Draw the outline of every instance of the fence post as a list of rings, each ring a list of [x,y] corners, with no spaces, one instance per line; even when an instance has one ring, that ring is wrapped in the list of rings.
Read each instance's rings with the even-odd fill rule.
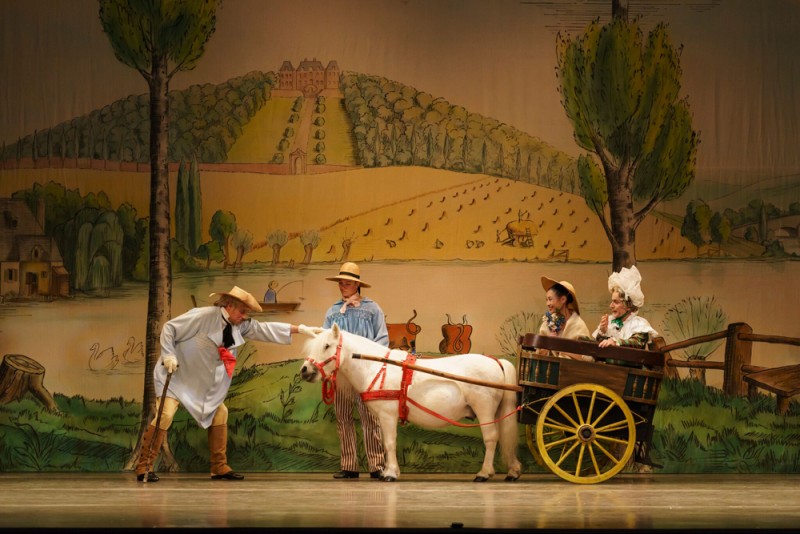
[[[752,333],[752,327],[745,323],[730,323],[728,329],[725,349],[724,366],[723,390],[726,395],[731,396],[743,396],[747,394],[747,386],[743,380],[744,374],[742,370],[742,365],[749,365],[751,362],[752,350],[752,342],[739,340],[737,336],[741,333]]]

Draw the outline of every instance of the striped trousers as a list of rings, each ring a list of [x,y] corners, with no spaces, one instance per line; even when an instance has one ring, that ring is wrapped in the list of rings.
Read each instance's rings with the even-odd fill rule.
[[[380,427],[378,420],[370,411],[357,392],[346,381],[338,380],[336,386],[334,404],[337,423],[337,431],[340,442],[342,470],[360,472],[359,466],[354,414],[354,408],[358,408],[363,434],[364,443],[369,472],[383,471],[385,458]]]

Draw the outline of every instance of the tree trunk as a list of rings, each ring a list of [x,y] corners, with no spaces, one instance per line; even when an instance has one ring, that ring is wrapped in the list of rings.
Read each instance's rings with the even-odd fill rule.
[[[310,264],[311,262],[312,255],[313,251],[313,247],[311,244],[307,244],[303,246],[305,251],[304,257],[302,263],[305,264]]]
[[[342,242],[342,256],[340,260],[341,262],[345,262],[348,261],[349,257],[350,250],[352,246],[352,240],[348,239]]]
[[[611,240],[613,265],[612,270],[617,273],[624,267],[631,267],[636,263],[635,250],[635,227],[633,203],[631,189],[627,183],[629,180],[624,170],[618,170],[606,166],[605,171],[607,184],[610,226],[613,239]]]
[[[272,265],[278,265],[280,261],[280,256],[281,246],[276,244],[271,246],[273,250],[272,259]]]
[[[159,358],[160,334],[164,324],[169,320],[171,311],[170,206],[168,156],[169,107],[168,102],[169,80],[167,72],[167,58],[154,55],[149,83],[150,99],[150,162],[151,168],[150,201],[150,257],[148,305],[146,329],[146,353],[142,411],[137,445],[126,467],[131,469],[141,449],[141,437],[155,415],[155,396],[153,371]],[[164,461],[174,460],[165,439],[162,449],[165,453]]]
[[[42,365],[27,356],[19,354],[6,354],[0,364],[0,404],[4,404],[21,399],[28,391],[42,404],[49,410],[53,412],[58,412],[58,408],[52,396],[43,384],[45,369]]]

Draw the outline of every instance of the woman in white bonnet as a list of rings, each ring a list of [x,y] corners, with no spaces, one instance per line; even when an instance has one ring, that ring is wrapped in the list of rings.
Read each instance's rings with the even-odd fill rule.
[[[638,316],[638,310],[644,303],[644,297],[641,287],[641,275],[636,267],[632,266],[611,274],[608,279],[608,289],[611,294],[610,313],[603,316],[598,327],[591,335],[599,342],[599,347],[616,346],[622,346],[634,348],[646,348],[650,340],[658,334],[646,319]]]

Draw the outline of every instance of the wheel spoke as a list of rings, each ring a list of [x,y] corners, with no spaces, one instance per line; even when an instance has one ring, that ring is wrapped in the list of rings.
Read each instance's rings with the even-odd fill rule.
[[[601,469],[598,463],[598,461],[594,452],[593,447],[589,446],[589,454],[596,474],[599,475],[601,474]]]
[[[579,442],[576,440],[574,444],[567,450],[563,452],[563,453],[556,464],[555,464],[558,468],[562,462],[571,455],[572,451],[579,445]]]
[[[549,451],[551,449],[555,447],[560,445],[569,443],[577,440],[577,436],[573,435],[572,436],[568,436],[558,440],[548,442],[548,443],[544,444],[545,449]]]
[[[595,431],[598,433],[602,433],[615,431],[627,428],[627,421],[621,420],[609,424],[605,426],[601,427],[595,427]]]
[[[602,419],[617,405],[612,400],[606,408],[598,417],[598,418],[590,423],[592,426],[597,427]]]
[[[576,477],[580,476],[584,453],[586,449],[586,444],[582,443],[579,451],[575,469],[574,474]]]
[[[574,434],[576,430],[576,427],[572,427],[566,426],[561,423],[552,420],[548,418],[543,422],[543,427],[553,429],[553,432],[569,432]]]
[[[578,428],[580,425],[574,421],[574,420],[570,415],[565,412],[563,408],[557,403],[553,406],[553,407],[560,412],[569,423],[573,425],[573,428]]]
[[[597,435],[596,437],[598,441],[601,440],[606,442],[613,443],[627,444],[629,440],[625,439],[616,438],[609,436],[601,435]]]
[[[571,396],[573,400],[574,408],[579,420],[577,426],[581,426],[585,423],[582,412],[581,408],[578,401],[578,396],[575,392]]]

